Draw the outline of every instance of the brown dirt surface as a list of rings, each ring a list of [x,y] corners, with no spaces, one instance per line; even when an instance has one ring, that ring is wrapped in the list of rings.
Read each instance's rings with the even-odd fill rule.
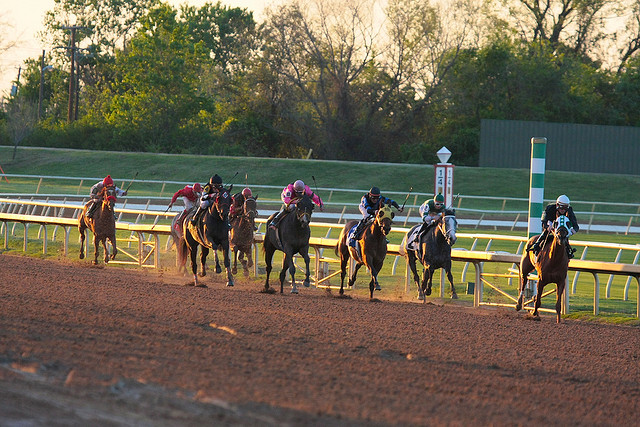
[[[320,289],[300,288],[300,295],[259,293],[262,283],[238,276],[235,288],[225,288],[223,278],[211,274],[204,278],[209,288],[184,286],[189,280],[170,272],[113,266],[95,267],[86,262],[40,259],[0,254],[0,426],[110,426],[217,425],[221,426],[464,425],[592,425],[637,426],[640,403],[640,328],[566,320],[558,326],[553,316],[545,315],[537,323],[510,309],[476,309],[455,304],[424,304],[357,298],[339,298]]]

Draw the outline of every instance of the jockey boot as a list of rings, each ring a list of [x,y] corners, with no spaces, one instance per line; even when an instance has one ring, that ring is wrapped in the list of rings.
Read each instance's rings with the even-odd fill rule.
[[[271,221],[269,227],[271,229],[276,230],[278,225],[280,221],[287,211],[286,210],[282,210],[277,213],[277,214]]]
[[[196,226],[198,222],[202,212],[203,212],[203,208],[202,210],[200,207],[198,207],[194,215],[190,221],[191,225]]]
[[[96,201],[92,201],[90,206],[87,211],[86,217],[89,218],[93,218],[93,216],[96,210],[98,205]]]
[[[360,220],[360,221],[357,225],[351,236],[352,237],[348,239],[348,245],[354,247],[356,247],[356,242],[360,237],[365,225],[367,221],[367,217]]]
[[[538,237],[536,241],[528,248],[525,250],[528,252],[532,251],[536,256],[540,252],[542,243],[546,238],[547,234],[547,230],[545,229]]]
[[[571,247],[569,243],[568,242],[566,247],[568,258],[570,259],[574,258],[574,254],[576,251],[576,249]]]

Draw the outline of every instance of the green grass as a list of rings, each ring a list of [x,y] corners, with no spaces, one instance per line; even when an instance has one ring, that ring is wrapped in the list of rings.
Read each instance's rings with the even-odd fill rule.
[[[260,199],[278,200],[281,187],[296,179],[302,179],[314,189],[317,185],[323,198],[337,204],[356,206],[361,193],[329,192],[326,188],[356,189],[364,192],[374,184],[401,203],[410,186],[414,193],[432,194],[434,173],[432,165],[394,164],[286,159],[252,158],[107,152],[72,150],[19,148],[16,159],[12,159],[13,147],[0,147],[0,165],[5,173],[45,176],[85,177],[81,186],[77,180],[40,180],[31,178],[0,179],[0,193],[29,194],[86,194],[95,181],[110,173],[119,186],[126,187],[137,172],[137,178],[129,192],[131,196],[168,198],[186,182],[205,182],[216,172],[227,182],[238,172],[234,182],[237,188],[245,184],[275,186],[272,190],[260,188]],[[640,177],[628,175],[571,173],[547,171],[545,181],[547,199],[565,192],[572,200],[597,201],[597,205],[578,204],[577,210],[588,211],[608,210],[607,202],[640,203]],[[467,196],[528,197],[529,170],[455,167],[455,192]],[[609,300],[604,294],[608,277],[601,276],[600,318],[622,323],[635,318],[636,281],[631,284],[629,301],[621,300],[626,277],[615,277]],[[415,284],[409,294],[404,293],[404,262],[400,260],[396,276],[391,274],[392,263],[388,260],[381,274],[382,292],[376,294],[379,298],[414,300]],[[575,295],[571,295],[571,316],[590,316],[593,302],[593,280],[591,275],[581,274]],[[49,242],[47,254],[43,255],[37,227],[31,226],[27,255],[41,257],[62,257],[62,245],[59,236],[56,242]],[[462,277],[464,263],[453,263],[454,279],[462,304],[471,304],[474,296],[465,294],[467,283],[474,280],[474,268],[469,265],[466,277]],[[637,236],[608,233],[588,234],[580,232],[572,240],[638,244]],[[461,206],[471,209],[526,210],[521,201],[507,201],[504,205],[496,205],[496,201],[464,199]],[[589,248],[589,260],[614,261],[617,251],[612,249]],[[161,242],[160,264],[162,268],[174,268],[175,251],[165,251],[166,237]],[[362,268],[353,295],[368,297],[368,273]],[[522,231],[480,230],[460,228],[459,233],[522,235]],[[19,225],[17,235],[9,239],[9,253],[22,253],[22,231]],[[518,243],[494,241],[489,250],[515,253]],[[513,295],[517,293],[517,280],[496,279],[496,285]],[[69,257],[76,258],[79,250],[77,231],[73,229],[70,236]],[[503,296],[485,287],[485,300],[507,302]],[[485,271],[504,273],[508,265],[485,264]],[[632,263],[634,255],[633,251],[624,251],[620,262]],[[456,247],[470,249],[471,240],[460,238]],[[555,297],[551,296],[543,301],[543,307],[553,308]],[[427,196],[413,197],[407,204],[420,204]],[[281,259],[277,254],[274,260],[274,272],[279,271]],[[399,244],[402,236],[397,234],[390,237],[392,243]],[[324,237],[327,230],[314,230],[314,236]],[[144,180],[175,181],[180,183],[149,183]],[[438,295],[439,276],[434,282],[434,294]],[[482,240],[476,249],[484,251],[487,242]],[[338,277],[331,280],[332,285],[340,285]],[[630,206],[628,212],[638,213],[636,207]],[[339,232],[337,227],[330,236],[336,238]],[[272,285],[277,281],[277,275],[272,275]],[[118,240],[128,236],[119,233]],[[570,272],[570,286],[574,276]],[[259,265],[264,268],[262,258]]]

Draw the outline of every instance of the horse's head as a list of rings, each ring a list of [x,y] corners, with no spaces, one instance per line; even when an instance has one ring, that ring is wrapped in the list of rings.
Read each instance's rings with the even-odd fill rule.
[[[253,221],[256,217],[258,213],[257,210],[257,200],[256,202],[257,197],[247,197],[244,202],[243,207],[243,216],[247,218],[248,220]]]
[[[312,200],[305,194],[297,201],[295,211],[296,217],[300,224],[304,227],[308,227],[311,219],[311,216],[315,206]]]
[[[110,186],[102,188],[102,201],[103,207],[113,211],[114,206],[117,199],[116,194],[116,190],[114,186]]]
[[[557,238],[560,244],[568,244],[569,232],[571,225],[569,218],[565,215],[559,215],[553,223],[551,229],[550,229],[556,240]]]
[[[210,210],[211,215],[216,214],[222,219],[227,219],[232,201],[232,198],[228,190],[222,189],[216,196],[214,201],[211,205]]]
[[[390,206],[385,205],[381,204],[381,206],[377,213],[376,218],[376,223],[380,226],[382,230],[384,235],[388,235],[391,229],[392,221],[395,215],[392,211]]]
[[[457,239],[456,235],[457,227],[457,222],[455,214],[455,210],[451,209],[447,209],[442,216],[439,221],[439,227],[447,242],[450,246],[454,245]]]

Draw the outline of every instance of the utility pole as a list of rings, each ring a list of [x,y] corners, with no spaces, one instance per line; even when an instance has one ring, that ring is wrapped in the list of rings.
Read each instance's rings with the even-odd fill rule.
[[[78,26],[66,26],[62,29],[67,29],[71,31],[70,44],[70,48],[69,46],[71,61],[69,83],[69,90],[68,113],[68,122],[71,123],[74,119],[74,109],[75,87],[75,52],[76,54],[75,38],[76,30],[84,27]]]
[[[42,105],[44,90],[44,68],[45,50],[43,50],[42,53],[40,68],[40,82],[39,91],[38,114],[38,121],[40,121],[42,116]]]

